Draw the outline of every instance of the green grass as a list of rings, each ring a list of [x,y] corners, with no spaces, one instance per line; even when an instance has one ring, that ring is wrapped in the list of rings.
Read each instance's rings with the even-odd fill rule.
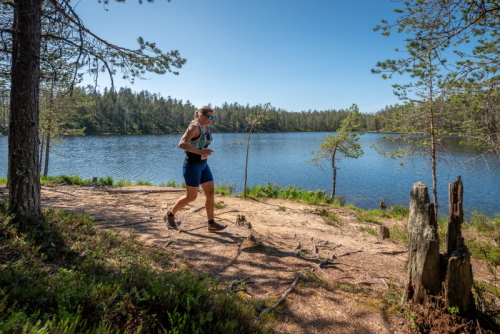
[[[357,221],[362,222],[366,222],[375,224],[380,225],[384,224],[371,216],[366,214],[359,214],[356,219]]]
[[[114,182],[114,181],[112,177],[109,176],[104,178],[99,178],[98,181],[99,184],[107,185],[109,186],[113,186]]]
[[[236,183],[220,182],[219,182],[215,184],[215,194],[220,194],[229,196],[230,195],[234,194],[234,192],[237,186]]]
[[[135,184],[129,179],[119,179],[114,185],[114,186],[119,187],[125,187],[132,186]]]
[[[379,234],[377,233],[379,232],[374,229],[370,227],[366,227],[363,226],[359,227],[359,231],[364,232],[366,232],[374,236],[378,236]]]
[[[89,179],[83,179],[78,176],[72,176],[60,175],[62,176],[50,177],[46,177],[42,176],[40,177],[40,181],[41,185],[46,186],[54,186],[58,183],[62,183],[72,185],[80,185],[91,184],[93,180]]]
[[[153,186],[155,185],[151,182],[146,180],[139,180],[135,182],[136,185],[149,186]]]
[[[342,220],[341,219],[336,213],[328,211],[328,210],[324,208],[314,210],[310,209],[304,209],[304,213],[311,213],[320,215],[327,224],[338,227],[338,226],[342,224]]]
[[[214,205],[215,209],[221,209],[225,207],[225,204],[223,202],[219,201],[220,202],[215,202]]]
[[[287,188],[282,188],[275,184],[268,183],[266,186],[258,185],[247,189],[247,194],[249,197],[266,198],[278,198],[298,201],[302,201],[308,204],[341,206],[345,205],[343,197],[335,197],[333,200],[325,191],[321,190],[312,191],[304,190],[299,187],[288,186]]]
[[[7,178],[0,178],[0,184],[6,184],[7,182]]]
[[[165,183],[162,183],[158,186],[165,187],[172,187],[177,188],[178,186],[176,181],[174,180],[169,180],[171,181],[167,181],[166,185]]]
[[[409,239],[407,227],[405,226],[395,225],[391,227],[389,227],[390,237],[391,240],[398,242],[407,247],[409,243]]]
[[[35,225],[14,225],[6,215],[6,204],[1,204],[0,210],[0,333],[116,333],[120,332],[139,333],[264,333],[260,324],[252,324],[256,314],[254,306],[233,294],[227,295],[217,281],[187,269],[173,269],[173,262],[180,268],[183,261],[160,248],[146,247],[133,238],[113,231],[96,229],[92,219],[84,215],[52,210],[44,210],[44,219]]]

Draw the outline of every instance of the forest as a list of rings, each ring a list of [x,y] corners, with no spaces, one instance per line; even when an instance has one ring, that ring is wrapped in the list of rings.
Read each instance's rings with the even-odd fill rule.
[[[49,94],[42,89],[40,103],[41,129],[41,138],[45,137],[44,130],[49,124],[43,120],[51,119],[51,137],[58,137],[63,135],[132,134],[162,134],[183,132],[193,118],[194,111],[200,106],[195,106],[188,100],[177,99],[170,96],[164,97],[160,94],[146,91],[136,92],[129,88],[121,88],[117,90],[92,91],[88,88],[77,88],[70,97],[67,91],[56,91],[56,98],[51,100]],[[257,127],[256,132],[323,132],[336,131],[346,115],[345,109],[313,110],[296,112],[274,107],[269,108],[270,116]],[[227,102],[220,106],[210,106],[216,110],[217,120],[211,124],[214,132],[244,132],[246,128],[246,118],[262,109],[262,105],[253,106]],[[359,123],[362,131],[384,132],[388,130],[388,121],[394,119],[399,106],[390,105],[373,114],[361,113]],[[7,134],[9,102],[7,94],[0,94],[0,134]],[[453,130],[451,121],[449,130]]]

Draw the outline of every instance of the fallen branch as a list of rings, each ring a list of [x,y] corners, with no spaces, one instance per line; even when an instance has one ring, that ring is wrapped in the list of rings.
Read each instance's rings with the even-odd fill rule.
[[[206,206],[203,206],[199,208],[192,211],[194,213],[198,212],[206,208],[204,207]]]
[[[335,250],[337,248],[341,247],[342,245],[343,244],[338,244],[340,245],[337,245],[330,250]]]
[[[246,292],[246,289],[242,288],[235,289],[233,290],[234,285],[237,284],[246,283],[244,282],[254,276],[249,276],[240,281],[240,280],[235,279],[233,281],[225,292],[227,295],[229,292],[244,291]]]
[[[346,271],[332,264],[329,264],[325,265],[326,270],[328,268],[333,268],[338,270],[342,272],[344,272]]]
[[[261,319],[264,315],[273,310],[279,306],[284,303],[289,293],[293,291],[298,282],[302,277],[302,274],[299,274],[295,279],[291,286],[289,287],[278,301],[278,302],[274,304],[274,305],[263,310],[256,319],[257,321]]]
[[[337,256],[337,258],[339,258],[345,256],[351,255],[356,253],[363,252],[363,250],[359,250],[357,251],[344,253],[344,254]]]
[[[319,266],[321,268],[325,267],[326,265],[331,264],[331,262],[330,264],[331,260],[327,258],[323,260],[319,263],[318,267]]]
[[[378,254],[377,255],[379,254],[384,255],[396,255],[404,253],[405,253],[409,252],[405,250],[406,251],[393,251],[379,252],[374,254]]]
[[[99,191],[102,191],[110,193],[153,193],[172,192],[182,192],[186,190],[184,189],[172,189],[152,190],[142,190],[124,189],[99,189]]]
[[[315,263],[314,263],[322,273],[326,275],[326,273],[321,267],[321,266]]]
[[[103,226],[112,228],[116,227],[122,227],[127,226],[140,224],[145,223],[150,223],[151,221],[152,220],[148,220],[146,221],[141,221],[129,223],[114,225],[105,225]]]

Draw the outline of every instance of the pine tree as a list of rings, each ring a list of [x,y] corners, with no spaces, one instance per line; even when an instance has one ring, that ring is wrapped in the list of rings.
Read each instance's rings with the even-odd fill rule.
[[[9,196],[9,213],[13,215],[16,222],[25,221],[35,222],[41,214],[38,147],[39,143],[39,114],[40,61],[49,62],[54,58],[41,53],[47,49],[53,54],[57,49],[62,54],[68,50],[77,52],[74,57],[74,77],[85,66],[91,74],[96,75],[102,70],[107,70],[111,77],[120,69],[124,77],[132,81],[136,78],[141,78],[146,71],[161,74],[169,72],[177,74],[172,68],[181,68],[185,61],[176,50],[165,54],[153,44],[138,37],[139,50],[131,50],[116,46],[98,37],[86,28],[68,0],[14,0],[2,2],[4,13],[0,18],[1,32],[6,49],[1,49],[1,65],[5,68],[7,63],[11,62],[11,89],[9,131],[9,159],[8,174]],[[41,48],[49,44],[50,48]],[[43,27],[51,27],[44,31]]]
[[[359,142],[359,136],[363,134],[362,132],[354,132],[354,130],[360,127],[359,123],[359,111],[357,106],[353,104],[347,113],[346,117],[341,122],[336,135],[328,134],[324,135],[325,141],[319,144],[320,150],[311,152],[311,154],[315,154],[316,157],[306,162],[313,162],[316,167],[322,164],[326,161],[330,161],[332,169],[332,183],[331,198],[334,199],[336,194],[336,188],[337,162],[345,158],[359,158],[364,153]]]

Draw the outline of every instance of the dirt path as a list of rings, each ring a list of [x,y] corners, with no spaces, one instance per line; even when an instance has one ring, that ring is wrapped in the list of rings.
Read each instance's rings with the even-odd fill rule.
[[[166,209],[172,206],[183,192],[162,192],[158,193],[136,192],[122,194],[105,192],[106,188],[62,185],[54,188],[42,187],[42,206],[90,214],[95,217],[102,228],[115,228],[133,233],[148,246],[165,247],[179,255],[179,263],[218,278],[220,282],[230,282],[247,278],[245,297],[261,300],[277,300],[288,288],[299,273],[307,272],[295,291],[289,295],[285,308],[277,317],[272,327],[280,332],[294,333],[405,333],[409,327],[404,317],[396,312],[389,312],[384,298],[390,298],[390,287],[402,288],[404,284],[407,253],[405,248],[389,240],[379,241],[377,237],[359,231],[359,225],[367,226],[356,221],[356,213],[342,208],[329,210],[336,213],[342,220],[340,226],[329,226],[320,215],[313,213],[319,209],[314,206],[283,200],[259,201],[216,195],[216,202],[223,202],[224,207],[215,211],[216,219],[229,226],[221,233],[207,233],[203,195],[176,215],[181,222],[181,232],[168,230],[161,218]],[[244,215],[251,225],[251,229],[235,226],[237,215]],[[324,269],[317,267],[322,258],[333,258],[334,265]],[[482,266],[474,265],[474,276],[487,276],[487,271]],[[142,190],[168,189],[143,186],[121,188],[119,189]],[[386,225],[405,224],[394,220],[379,218]],[[251,232],[255,236],[257,243],[245,241]],[[5,186],[0,186],[0,196],[6,196]],[[314,244],[319,253],[313,251]]]

